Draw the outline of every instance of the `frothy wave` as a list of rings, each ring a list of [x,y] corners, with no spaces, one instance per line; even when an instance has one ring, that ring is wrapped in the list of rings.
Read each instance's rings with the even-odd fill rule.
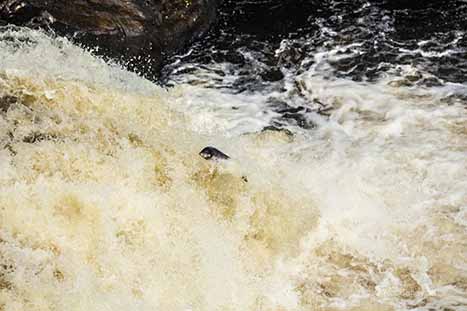
[[[465,93],[465,85],[451,84],[438,88],[401,88],[390,79],[373,85],[337,79],[330,81],[306,72],[302,77],[304,89],[312,89],[319,98],[334,107],[328,118],[316,115],[314,131],[258,132],[257,124],[263,122],[253,113],[221,120],[215,105],[208,105],[216,96],[204,96],[205,89],[182,85],[168,91],[102,61],[66,41],[29,30],[8,29],[0,39],[0,138],[3,148],[0,152],[0,310],[8,310],[413,310],[465,310],[467,304],[466,221],[467,205],[466,116],[465,103],[454,98]],[[233,158],[223,162],[207,162],[196,154],[207,145],[215,145]],[[225,126],[214,126],[207,131],[199,126],[199,114],[211,115],[212,122],[222,122]],[[186,110],[195,95],[208,103],[199,111]],[[225,103],[238,101],[238,97],[222,94]]]

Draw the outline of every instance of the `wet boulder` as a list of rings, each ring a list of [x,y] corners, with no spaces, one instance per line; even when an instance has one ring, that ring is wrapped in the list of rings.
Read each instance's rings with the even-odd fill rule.
[[[217,6],[221,0],[94,0],[75,0],[71,1],[55,0],[0,0],[0,25],[11,24],[36,28],[49,29],[60,35],[66,36],[81,44],[90,47],[99,47],[98,54],[118,60],[130,69],[150,78],[156,78],[166,56],[184,47],[190,42],[205,33],[215,19]]]

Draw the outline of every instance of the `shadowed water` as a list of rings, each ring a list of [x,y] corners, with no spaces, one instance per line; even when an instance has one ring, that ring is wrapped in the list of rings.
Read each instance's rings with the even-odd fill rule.
[[[400,77],[393,83],[405,87],[437,87],[449,82],[464,83],[467,72],[467,3],[460,1],[419,1],[407,3],[402,1],[226,1],[220,21],[207,38],[201,41],[183,55],[174,57],[172,64],[165,68],[166,83],[179,82],[210,88],[221,89],[223,93],[239,93],[246,97],[255,96],[255,104],[266,115],[273,113],[279,114],[272,122],[268,120],[266,126],[281,128],[289,125],[310,128],[314,126],[309,120],[309,115],[315,112],[327,115],[331,107],[314,96],[310,102],[311,89],[304,89],[302,76],[311,72],[328,80],[340,78],[363,82],[377,82],[389,75]]]

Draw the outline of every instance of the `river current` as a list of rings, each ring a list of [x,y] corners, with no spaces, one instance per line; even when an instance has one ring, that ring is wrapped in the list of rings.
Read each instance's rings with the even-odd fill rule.
[[[467,310],[467,82],[466,1],[448,1],[405,9],[379,1],[326,1],[289,8],[288,13],[302,11],[289,23],[282,24],[281,3],[269,11],[251,12],[251,2],[241,1],[234,7],[225,5],[222,19],[205,40],[170,61],[159,84],[150,82],[65,39],[39,31],[13,27],[0,27],[0,310],[179,310],[324,311]],[[206,146],[214,146],[231,157],[226,161],[207,161],[197,154]],[[257,27],[241,28],[242,20],[259,20]]]

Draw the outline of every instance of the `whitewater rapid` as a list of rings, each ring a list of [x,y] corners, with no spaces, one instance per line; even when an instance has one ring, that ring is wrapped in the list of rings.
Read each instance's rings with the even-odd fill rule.
[[[467,109],[462,99],[467,93],[466,85],[449,83],[433,88],[401,86],[398,81],[415,69],[407,66],[375,83],[326,78],[311,70],[300,75],[305,94],[332,107],[329,117],[311,113],[312,130],[260,131],[276,116],[250,104],[263,95],[236,95],[194,85],[179,85],[165,90],[112,64],[107,64],[66,40],[30,30],[8,28],[0,33],[0,230],[0,310],[266,310],[270,311],[297,310],[467,310]],[[214,145],[232,158],[228,161],[206,161],[197,154],[206,145]]]

